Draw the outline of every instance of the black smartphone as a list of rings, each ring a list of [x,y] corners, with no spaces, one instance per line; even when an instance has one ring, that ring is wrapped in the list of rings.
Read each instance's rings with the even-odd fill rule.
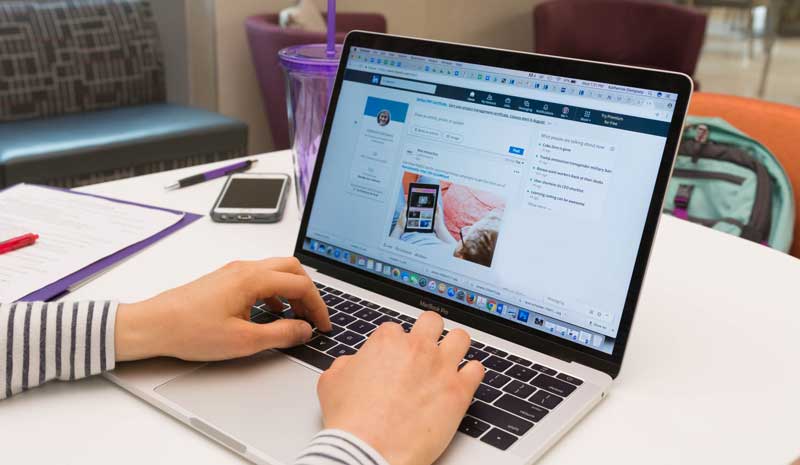
[[[433,232],[440,186],[435,184],[410,183],[408,191],[405,232],[422,232],[429,233]]]

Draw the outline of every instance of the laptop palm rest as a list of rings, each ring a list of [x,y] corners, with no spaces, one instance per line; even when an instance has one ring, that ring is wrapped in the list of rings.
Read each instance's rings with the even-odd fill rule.
[[[156,392],[190,412],[197,418],[189,421],[195,427],[242,454],[247,450],[244,444],[284,463],[292,463],[299,453],[322,427],[321,417],[316,396],[316,384],[319,374],[281,354],[269,351],[248,358],[212,364],[178,377],[156,388]]]

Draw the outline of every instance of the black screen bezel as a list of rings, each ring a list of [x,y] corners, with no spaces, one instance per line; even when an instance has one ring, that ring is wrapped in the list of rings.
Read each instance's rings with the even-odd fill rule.
[[[295,248],[294,255],[304,264],[333,277],[373,291],[415,307],[435,308],[452,320],[569,362],[574,361],[594,368],[616,377],[620,370],[645,273],[692,90],[692,80],[685,74],[601,63],[521,52],[495,49],[358,31],[353,31],[346,37],[319,148],[318,156]],[[636,258],[613,351],[611,355],[535,329],[523,326],[486,312],[478,312],[474,309],[432,294],[421,295],[418,290],[380,275],[368,272],[303,249],[319,176],[323,165],[328,141],[341,89],[345,67],[351,47],[360,47],[524,71],[661,91],[674,93],[678,95]]]

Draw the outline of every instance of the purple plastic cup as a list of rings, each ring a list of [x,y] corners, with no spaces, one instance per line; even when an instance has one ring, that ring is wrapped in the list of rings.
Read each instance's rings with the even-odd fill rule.
[[[305,205],[316,160],[329,102],[342,50],[341,45],[336,45],[336,54],[329,57],[326,53],[326,44],[311,44],[288,47],[278,53],[285,75],[287,98],[287,109],[295,172],[295,184],[297,193],[298,205],[301,211]]]

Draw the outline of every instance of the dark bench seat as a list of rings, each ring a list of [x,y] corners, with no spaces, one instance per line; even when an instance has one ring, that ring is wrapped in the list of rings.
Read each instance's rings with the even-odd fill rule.
[[[149,104],[0,124],[0,185],[10,185],[20,182],[43,183],[70,187],[171,169],[244,155],[246,151],[247,126],[239,121],[208,111],[170,104]]]

